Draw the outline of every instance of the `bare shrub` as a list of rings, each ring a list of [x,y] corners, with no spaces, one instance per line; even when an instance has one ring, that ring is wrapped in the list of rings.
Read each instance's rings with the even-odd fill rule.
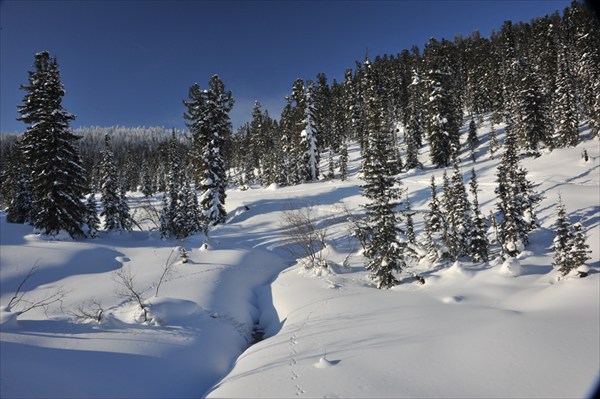
[[[62,305],[62,301],[66,295],[66,292],[61,289],[59,289],[48,295],[41,298],[31,300],[27,298],[28,292],[22,291],[23,287],[28,280],[37,272],[38,268],[37,266],[33,266],[19,284],[15,293],[8,303],[7,308],[10,309],[16,309],[16,314],[21,315],[31,310],[38,308],[42,308],[47,317],[48,308],[53,304],[58,303]]]
[[[149,314],[148,310],[148,306],[143,299],[143,291],[142,291],[135,287],[134,281],[135,275],[133,275],[130,268],[122,268],[114,272],[114,280],[121,286],[115,293],[117,296],[126,300],[137,304],[142,312],[143,320],[144,323],[150,323],[152,319]]]
[[[104,315],[105,311],[100,301],[93,297],[77,305],[73,311],[66,312],[70,315],[74,317],[79,321],[84,322],[90,320],[100,323]]]
[[[314,208],[310,206],[284,212],[282,224],[286,234],[292,244],[287,249],[305,268],[322,267],[327,267],[327,261],[323,253],[323,249],[327,247],[326,240],[327,232],[325,228],[318,228],[314,214]]]

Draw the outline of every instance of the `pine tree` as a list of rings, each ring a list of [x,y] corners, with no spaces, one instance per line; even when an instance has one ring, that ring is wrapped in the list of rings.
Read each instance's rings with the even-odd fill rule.
[[[472,118],[469,124],[468,136],[467,141],[467,145],[472,155],[473,160],[475,160],[475,152],[480,143],[477,133],[477,127],[474,119]]]
[[[340,178],[342,181],[346,181],[348,176],[348,150],[347,145],[345,142],[341,144],[340,151],[339,160]]]
[[[445,223],[441,210],[441,204],[437,197],[437,188],[435,182],[435,177],[431,175],[429,210],[425,218],[425,233],[426,239],[425,243],[428,259],[432,262],[445,257],[448,251],[443,242],[444,241]]]
[[[310,82],[306,90],[305,89],[304,116],[303,123],[304,127],[300,134],[301,140],[301,146],[303,153],[302,158],[303,178],[305,182],[314,182],[318,180],[319,174],[319,161],[320,155],[318,146],[317,133],[314,128],[313,103],[312,95],[313,87],[312,82]]]
[[[452,151],[451,145],[448,109],[449,107],[448,95],[443,85],[445,74],[438,70],[431,70],[428,78],[429,96],[429,100],[426,104],[428,119],[428,134],[430,145],[430,157],[432,164],[439,168],[448,166],[450,162]]]
[[[98,236],[98,229],[100,225],[100,220],[99,220],[95,196],[94,192],[88,196],[86,203],[87,217],[86,223],[88,230],[87,235],[93,238]]]
[[[579,142],[579,137],[577,115],[577,100],[575,96],[575,84],[567,54],[567,50],[563,44],[562,49],[558,53],[558,75],[556,79],[556,86],[553,113],[556,139],[555,146],[560,148],[576,146]]]
[[[366,96],[366,126],[369,132],[369,142],[366,148],[362,167],[364,182],[363,189],[363,195],[371,202],[365,206],[367,213],[368,237],[364,253],[368,261],[366,267],[370,272],[369,276],[376,284],[378,288],[390,288],[399,283],[394,274],[405,269],[404,248],[405,244],[399,241],[399,235],[403,233],[398,226],[398,222],[394,209],[400,196],[400,189],[395,185],[399,182],[390,172],[388,162],[389,135],[384,129],[381,111],[381,103],[373,85],[368,85]]]
[[[27,92],[22,103],[18,108],[21,117],[17,119],[29,125],[23,137],[24,160],[30,173],[31,181],[32,202],[31,223],[46,235],[56,235],[63,229],[72,236],[85,236],[81,226],[85,223],[86,211],[85,205],[81,200],[86,189],[86,175],[76,143],[81,138],[71,133],[69,123],[76,118],[62,108],[62,98],[65,93],[61,80],[56,58],[51,58],[48,52],[40,52],[35,55],[35,70],[29,72],[29,84],[20,87]]]
[[[209,82],[209,89],[204,91],[196,84],[191,87],[189,93],[190,101],[184,101],[184,105],[188,108],[188,112],[183,117],[191,122],[187,125],[192,135],[192,161],[194,177],[197,187],[201,193],[200,202],[203,217],[208,225],[214,225],[224,222],[226,217],[225,206],[227,177],[223,155],[225,141],[231,131],[231,122],[228,114],[232,107],[234,102],[230,91],[225,91],[225,85],[218,76],[214,75]]]
[[[471,210],[463,180],[462,174],[459,168],[458,163],[455,158],[453,169],[453,173],[451,181],[451,185],[446,188],[451,191],[448,193],[444,192],[444,197],[451,201],[451,205],[445,208],[447,229],[446,244],[454,260],[456,260],[460,257],[467,254],[470,243],[470,233],[472,229]]]
[[[560,196],[557,206],[557,218],[554,227],[556,236],[554,237],[552,248],[554,252],[553,261],[552,263],[553,267],[564,275],[568,274],[574,267],[570,256],[571,244],[573,240],[573,236],[570,228],[570,224],[565,207]]]
[[[471,172],[470,189],[473,198],[471,203],[472,209],[473,221],[469,235],[469,242],[468,255],[476,262],[484,262],[488,260],[489,256],[489,242],[487,238],[486,229],[484,218],[480,211],[477,192],[478,192],[478,184],[475,169],[473,168]]]
[[[521,117],[513,127],[521,145],[525,147],[529,153],[535,156],[539,156],[539,147],[540,143],[549,143],[550,119],[548,105],[548,99],[543,93],[540,80],[536,71],[527,63],[521,61],[518,69],[522,77],[520,83],[520,88],[516,94],[516,98],[514,114]]]
[[[592,258],[588,255],[591,253],[589,245],[586,242],[586,237],[583,228],[582,224],[579,222],[573,225],[573,231],[572,238],[569,244],[571,245],[570,257],[573,269],[576,269],[581,266],[585,265],[586,261]]]
[[[126,231],[131,229],[131,224],[128,206],[124,197],[121,193],[121,189],[117,175],[116,167],[110,141],[110,137],[107,133],[105,137],[105,148],[102,154],[101,200],[103,207],[101,215],[104,219],[104,228],[109,231]]]
[[[499,227],[499,238],[505,254],[514,258],[528,243],[528,233],[537,226],[535,207],[541,199],[532,189],[532,184],[526,178],[527,171],[520,166],[516,146],[516,139],[510,125],[506,126],[507,131],[504,146],[505,150],[497,171],[497,186],[495,190],[499,200],[497,205],[502,217]]]
[[[491,126],[490,139],[489,149],[490,155],[490,159],[494,159],[494,155],[496,151],[500,148],[500,144],[499,144],[496,132],[492,122]]]
[[[143,161],[142,166],[142,182],[141,191],[146,198],[154,194],[155,192],[152,175],[148,163],[145,161]]]
[[[6,218],[9,223],[20,223],[18,224],[28,223],[31,219],[32,208],[31,185],[31,179],[23,169],[17,170],[14,198],[9,199],[9,205],[7,211]]]

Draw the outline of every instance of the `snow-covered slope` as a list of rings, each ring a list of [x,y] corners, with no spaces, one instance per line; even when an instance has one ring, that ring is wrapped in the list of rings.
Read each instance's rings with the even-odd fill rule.
[[[360,213],[359,149],[351,148],[350,180],[306,184],[293,187],[227,191],[228,223],[212,230],[208,239],[200,234],[183,242],[191,257],[188,263],[175,262],[155,297],[156,286],[178,242],[160,240],[156,233],[142,232],[103,234],[95,240],[46,240],[26,226],[9,224],[0,216],[0,304],[6,306],[31,267],[38,269],[22,287],[24,303],[63,291],[62,306],[35,309],[14,319],[19,307],[1,311],[0,395],[4,397],[344,397],[588,397],[600,375],[600,151],[597,140],[591,138],[576,148],[559,150],[523,162],[544,198],[538,211],[542,227],[531,234],[531,244],[519,260],[522,271],[516,278],[498,262],[415,266],[426,281],[423,286],[409,281],[390,290],[377,290],[367,278],[357,244],[349,238],[343,208]],[[590,277],[561,279],[551,268],[553,227],[559,191],[574,223],[581,218],[592,250]],[[319,275],[296,264],[286,248],[289,244],[281,226],[283,211],[310,206],[319,226],[327,228],[329,271]],[[486,153],[489,125],[484,123],[478,161],[465,160],[462,165],[466,181],[473,165],[480,181],[480,201],[485,215],[494,205],[495,172],[499,157],[491,161]],[[400,175],[416,212],[427,209],[430,173],[441,178],[442,170],[425,169]],[[153,323],[139,323],[139,308],[115,293],[123,288],[115,272],[130,271],[136,288],[148,305]],[[83,322],[71,315],[94,298],[103,308],[102,322]],[[252,345],[257,329],[264,330],[265,339]],[[586,164],[579,154],[586,147],[591,159]],[[416,231],[422,230],[422,214],[416,213]],[[133,208],[140,194],[131,193]]]

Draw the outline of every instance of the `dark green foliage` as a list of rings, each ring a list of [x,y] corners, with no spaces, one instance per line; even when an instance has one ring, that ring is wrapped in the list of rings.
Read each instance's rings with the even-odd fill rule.
[[[201,212],[206,224],[213,225],[225,222],[226,212],[224,206],[226,195],[225,190],[227,183],[227,177],[223,152],[225,145],[231,134],[231,124],[228,113],[233,106],[234,102],[230,91],[225,91],[225,85],[218,76],[214,75],[210,80],[208,90],[201,90],[197,84],[192,86],[189,91],[189,101],[183,101],[188,110],[183,117],[189,121],[187,125],[192,135],[192,145],[191,156],[193,177],[197,188],[201,193],[200,202]]]
[[[109,231],[124,231],[131,230],[132,223],[128,205],[124,194],[121,190],[120,184],[116,169],[110,142],[110,138],[107,134],[105,138],[105,148],[103,152],[101,187],[103,211],[100,213],[104,218],[104,228]]]
[[[467,252],[470,257],[476,262],[484,262],[488,260],[489,254],[489,243],[486,232],[486,227],[483,215],[481,213],[478,200],[478,184],[475,169],[471,170],[470,190],[473,198],[471,202],[472,212],[472,222],[471,229],[469,233],[469,244]]]
[[[398,226],[398,221],[394,209],[400,197],[400,189],[396,186],[399,182],[391,172],[388,161],[390,134],[385,131],[384,123],[381,116],[381,101],[371,86],[367,87],[368,93],[365,111],[366,126],[369,132],[369,141],[364,154],[362,169],[364,181],[363,194],[370,202],[366,205],[368,230],[364,254],[368,260],[366,267],[370,272],[369,276],[376,284],[378,288],[391,288],[399,282],[393,273],[403,271],[406,266],[404,256],[404,243],[400,242],[399,237],[402,232]]]
[[[64,230],[72,236],[85,236],[82,227],[86,217],[86,206],[81,200],[86,189],[85,171],[76,144],[79,138],[70,131],[69,123],[76,118],[62,108],[62,98],[65,93],[61,80],[56,59],[50,57],[49,52],[42,52],[35,55],[34,71],[29,71],[29,84],[20,87],[27,92],[18,110],[21,115],[19,119],[29,125],[22,139],[24,163],[31,177],[32,206],[31,223],[45,234],[54,235]]]
[[[87,227],[87,235],[92,238],[98,236],[98,229],[100,225],[100,220],[99,220],[95,196],[94,192],[88,196],[86,203],[87,217],[86,223]]]

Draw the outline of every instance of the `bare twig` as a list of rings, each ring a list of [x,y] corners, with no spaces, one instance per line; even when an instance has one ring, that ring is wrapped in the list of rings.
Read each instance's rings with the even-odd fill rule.
[[[147,306],[142,298],[143,292],[138,290],[134,285],[134,276],[129,268],[122,268],[114,272],[114,280],[123,287],[115,293],[120,297],[133,302],[137,303],[141,310],[144,318],[143,322],[148,323],[153,319],[149,316]]]
[[[283,220],[282,224],[287,235],[294,245],[287,250],[307,268],[317,267],[326,267],[327,263],[322,250],[327,247],[326,240],[327,233],[325,228],[317,228],[315,219],[313,215],[313,208],[309,206],[302,208],[284,212]]]
[[[19,284],[15,293],[7,305],[8,309],[17,308],[21,308],[15,312],[17,315],[21,315],[33,309],[42,308],[47,316],[49,306],[56,303],[62,303],[63,298],[66,296],[66,292],[61,289],[55,291],[49,295],[38,299],[32,300],[26,299],[25,295],[29,292],[22,292],[23,287],[28,280],[37,272],[39,266],[33,266]]]
[[[74,317],[78,320],[82,321],[93,320],[98,323],[101,322],[105,312],[100,301],[93,297],[88,300],[81,303],[74,310],[67,313]]]
[[[168,276],[172,271],[173,265],[174,265],[177,258],[176,255],[174,258],[173,254],[176,253],[177,247],[174,247],[171,251],[163,267],[163,271],[156,286],[155,295],[153,296],[157,297],[159,292],[159,290],[163,282]]]

